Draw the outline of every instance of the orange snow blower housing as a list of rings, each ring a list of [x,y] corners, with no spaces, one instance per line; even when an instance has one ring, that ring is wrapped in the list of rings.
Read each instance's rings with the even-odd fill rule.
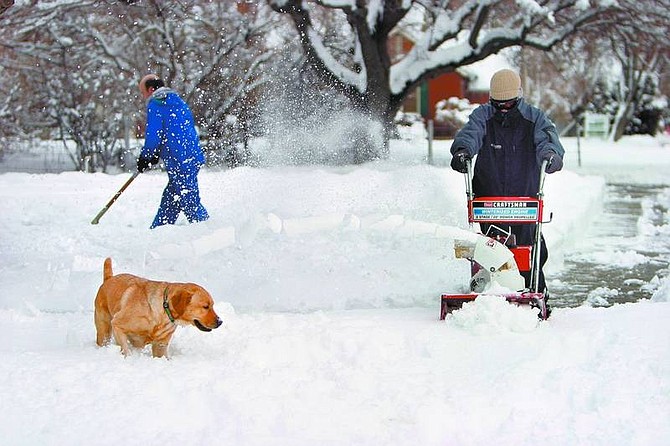
[[[545,176],[546,161],[541,165],[539,191],[536,197],[474,197],[472,190],[472,163],[468,160],[466,176],[466,188],[468,211],[468,221],[471,228],[477,222],[488,226],[487,234],[477,234],[467,240],[454,240],[455,257],[468,259],[471,263],[470,293],[442,294],[441,303],[440,319],[445,319],[446,315],[459,308],[466,302],[474,301],[480,295],[500,295],[505,297],[509,303],[526,304],[539,308],[539,317],[545,321],[549,315],[544,290],[538,290],[540,266],[540,242],[542,235],[542,224],[551,221],[543,221],[543,188]],[[515,236],[498,225],[535,224],[535,231],[532,245],[516,245]],[[526,287],[525,280],[519,272],[530,272],[530,287]]]

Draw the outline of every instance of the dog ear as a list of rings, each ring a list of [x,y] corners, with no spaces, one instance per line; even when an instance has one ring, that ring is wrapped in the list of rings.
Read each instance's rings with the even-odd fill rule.
[[[173,318],[178,318],[185,313],[187,307],[191,300],[193,293],[188,290],[182,289],[177,289],[171,298],[172,307],[174,310]]]

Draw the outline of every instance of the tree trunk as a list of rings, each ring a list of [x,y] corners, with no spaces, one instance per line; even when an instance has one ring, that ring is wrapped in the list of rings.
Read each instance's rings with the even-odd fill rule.
[[[610,134],[611,135],[610,140],[616,142],[621,139],[630,120],[634,109],[634,103],[626,101],[628,102],[620,104],[614,119],[614,122]]]

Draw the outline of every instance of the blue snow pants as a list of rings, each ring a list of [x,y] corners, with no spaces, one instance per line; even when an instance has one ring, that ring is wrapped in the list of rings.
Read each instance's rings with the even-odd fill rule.
[[[157,213],[153,222],[150,227],[152,229],[159,226],[167,224],[174,224],[179,216],[179,213],[183,211],[187,219],[190,223],[204,221],[209,218],[207,211],[200,201],[199,190],[197,178],[199,167],[188,171],[174,174],[168,173],[168,183],[163,192],[161,202]]]

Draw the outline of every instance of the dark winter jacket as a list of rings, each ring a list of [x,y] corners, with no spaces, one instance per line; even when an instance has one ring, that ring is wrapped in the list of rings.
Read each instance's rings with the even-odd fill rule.
[[[140,154],[141,158],[151,159],[160,156],[169,175],[181,173],[196,172],[200,166],[205,163],[205,158],[199,144],[199,138],[195,128],[194,118],[190,109],[177,93],[165,86],[156,90],[147,101],[147,122],[144,146]]]
[[[475,196],[536,196],[539,188],[540,164],[547,151],[552,151],[562,158],[564,154],[564,149],[559,141],[557,131],[554,125],[541,110],[528,104],[521,98],[516,107],[507,113],[496,112],[495,108],[488,103],[480,106],[472,112],[466,125],[457,133],[451,148],[452,154],[462,148],[466,149],[472,158],[477,155],[474,169],[473,190]]]

